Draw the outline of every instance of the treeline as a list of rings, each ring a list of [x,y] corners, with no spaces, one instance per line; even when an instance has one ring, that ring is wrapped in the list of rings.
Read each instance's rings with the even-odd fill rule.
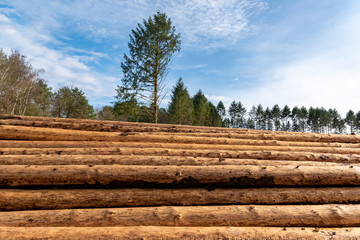
[[[216,106],[208,100],[201,90],[191,97],[181,78],[172,89],[170,103],[166,109],[161,107],[158,111],[158,122],[162,123],[239,128],[280,131],[293,131],[310,132],[331,133],[360,132],[360,112],[348,111],[343,119],[336,109],[296,107],[291,108],[286,105],[282,107],[276,104],[272,107],[265,108],[261,105],[254,106],[248,111],[241,102],[233,101],[227,109],[221,100]],[[116,100],[112,105],[95,109],[89,103],[83,91],[73,86],[66,86],[54,91],[48,86],[46,81],[38,77],[44,70],[34,69],[24,56],[14,50],[8,56],[0,48],[0,113],[21,115],[44,116],[71,118],[89,118],[103,120],[114,120],[140,122],[153,122],[153,106],[148,106],[134,98],[124,101],[120,94],[115,96]]]
[[[88,102],[83,91],[75,87],[69,87],[65,86],[53,92],[46,82],[38,76],[45,71],[34,69],[24,56],[17,51],[13,51],[8,55],[0,48],[0,113],[21,115],[46,116],[73,118],[94,118],[95,116],[93,107]]]
[[[234,128],[241,128],[262,130],[279,131],[311,132],[320,133],[331,133],[338,134],[350,131],[351,133],[360,132],[360,111],[356,113],[350,109],[344,118],[343,119],[335,108],[328,109],[315,107],[308,108],[295,106],[292,109],[286,105],[282,108],[277,104],[271,108],[269,107],[264,108],[261,104],[254,106],[248,111],[241,102],[233,101],[227,109],[221,100],[215,107],[205,96],[200,89],[192,98],[189,94],[181,78],[180,78],[172,90],[170,103],[167,110],[163,108],[160,109],[159,122],[165,123],[191,125],[210,126]],[[105,115],[113,120],[138,121],[151,122],[151,109],[144,106],[139,106],[135,100],[128,102],[116,102],[114,108],[107,106],[97,115],[101,119],[106,119]]]
[[[240,102],[233,101],[226,112],[221,101],[218,105],[217,110],[223,113],[223,123],[225,127],[265,130],[305,132],[326,133],[333,133],[338,134],[347,132],[348,128],[351,133],[360,132],[360,111],[355,114],[353,110],[348,111],[345,118],[343,118],[334,107],[327,110],[324,108],[313,107],[307,108],[303,106],[300,108],[296,106],[291,109],[291,108],[286,105],[282,108],[277,104],[270,108],[268,107],[264,108],[261,104],[254,106],[248,112],[246,109]]]
[[[168,106],[168,109],[160,108],[158,112],[158,123],[165,123],[189,125],[210,126],[215,126],[219,127],[223,126],[223,122],[216,108],[205,96],[200,89],[192,98],[189,94],[181,78],[180,78],[172,90],[171,96],[171,100]],[[106,106],[98,112],[98,118],[103,120],[107,119],[116,120],[128,121],[153,122],[153,108],[140,103],[135,99],[124,101],[120,95],[116,96],[117,100],[113,106]]]

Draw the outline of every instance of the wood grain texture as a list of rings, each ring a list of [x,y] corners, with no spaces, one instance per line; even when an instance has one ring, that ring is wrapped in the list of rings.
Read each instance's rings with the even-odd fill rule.
[[[201,188],[195,189],[52,189],[36,190],[0,189],[0,210],[5,211],[60,209],[89,208],[124,207],[147,206],[157,206],[168,205],[172,206],[211,205],[242,204],[330,204],[338,203],[339,204],[360,203],[360,188],[356,187],[351,188],[347,187],[335,188],[250,188],[240,189],[236,188],[228,189],[217,189],[209,191]]]
[[[215,187],[290,186],[314,186],[351,185],[356,186],[360,185],[360,168],[356,166],[339,166],[335,167],[321,166],[269,166],[265,167],[259,166],[241,166],[235,165],[213,166],[142,166],[120,165],[49,165],[3,165],[0,169],[0,187],[8,186],[12,187],[21,186],[33,186],[74,185],[128,187],[202,187],[206,186]]]
[[[224,226],[239,226],[276,227],[360,227],[360,205],[271,205],[267,206],[259,205],[241,205],[237,206],[180,206],[144,207],[130,208],[82,209],[19,211],[0,212],[0,227],[98,227],[121,226],[184,226],[191,227]]]
[[[238,239],[261,240],[286,240],[291,239],[295,240],[300,239],[304,240],[311,239],[341,239],[356,240],[360,235],[360,228],[302,228],[288,227],[284,228],[256,227],[167,227],[145,226],[137,227],[0,227],[0,239],[21,239],[25,240],[42,238],[43,239],[63,239],[67,240],[72,239],[108,239],[155,240],[193,239],[206,239],[210,240],[221,239],[226,239],[233,240]]]

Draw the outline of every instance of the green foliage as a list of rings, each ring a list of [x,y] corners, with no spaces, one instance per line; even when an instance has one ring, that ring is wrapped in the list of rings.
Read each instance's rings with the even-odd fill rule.
[[[111,106],[103,106],[102,108],[98,109],[96,109],[96,119],[99,120],[115,120],[115,117],[113,113],[113,107]]]
[[[357,117],[355,115],[354,111],[350,110],[347,113],[345,118],[345,122],[349,125],[350,129],[350,133],[355,132],[355,131],[357,124]]]
[[[171,101],[169,105],[168,111],[169,115],[169,123],[175,124],[179,124],[190,125],[193,123],[194,113],[194,105],[184,84],[181,77],[179,79],[175,86],[172,90]]]
[[[210,102],[208,102],[209,113],[208,118],[209,118],[207,122],[208,122],[208,126],[218,127],[222,127],[222,121],[221,117],[218,112],[216,107]]]
[[[48,117],[51,116],[51,112],[50,112],[53,93],[51,92],[51,88],[46,84],[44,80],[40,79],[36,84],[32,93],[33,94],[31,98],[30,104],[25,113],[25,115],[36,116],[44,116]]]
[[[13,50],[10,55],[5,54],[0,48],[0,112],[2,113],[23,115],[30,112],[36,112],[37,115],[42,115],[42,110],[37,108],[36,104],[38,104],[39,91],[43,85],[43,81],[39,78],[39,74],[44,71],[40,69],[33,69],[32,65],[27,61],[25,56],[16,51]]]
[[[194,96],[193,98],[194,110],[194,125],[208,126],[209,124],[208,119],[209,121],[209,117],[210,110],[209,106],[207,103],[207,99],[200,89]]]
[[[93,106],[89,105],[88,101],[84,95],[84,92],[76,87],[62,87],[56,92],[54,94],[53,98],[52,115],[56,117],[73,118],[94,118],[95,116]]]
[[[219,101],[218,105],[216,107],[218,113],[222,119],[225,119],[226,115],[226,109],[222,101]]]
[[[281,124],[280,120],[281,118],[281,111],[279,105],[277,105],[277,104],[273,106],[271,113],[274,123],[275,130],[278,131],[280,130]]]
[[[180,51],[180,34],[175,34],[175,28],[172,24],[171,20],[163,13],[158,12],[153,17],[149,17],[148,20],[143,20],[143,24],[138,24],[138,27],[132,31],[128,45],[129,49],[129,55],[124,54],[125,63],[120,64],[123,72],[122,85],[117,88],[117,98],[123,99],[123,102],[133,101],[133,99],[141,100],[147,102],[152,109],[153,122],[157,122],[158,118],[158,105],[162,99],[165,80],[167,74],[169,70],[169,64],[174,53]]]
[[[228,112],[230,116],[230,125],[235,128],[244,128],[246,124],[245,117],[246,112],[246,108],[244,107],[240,101],[238,102],[233,101],[230,105]]]

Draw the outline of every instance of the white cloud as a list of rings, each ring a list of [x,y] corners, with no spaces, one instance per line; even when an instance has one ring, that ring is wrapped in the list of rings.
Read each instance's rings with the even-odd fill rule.
[[[53,37],[42,33],[42,32],[32,28],[27,28],[18,24],[0,23],[0,31],[3,35],[0,39],[0,44],[6,52],[10,53],[10,49],[15,49],[20,51],[20,53],[26,56],[34,68],[39,69],[44,69],[45,73],[41,76],[48,81],[50,86],[54,89],[67,85],[74,85],[85,91],[87,96],[90,100],[101,97],[108,96],[113,97],[115,94],[115,77],[99,73],[92,69],[86,62],[86,60],[98,61],[96,59],[106,57],[105,54],[73,48],[63,51],[46,47],[46,43],[53,42]],[[82,53],[82,56],[76,55],[70,55],[66,53],[69,51]],[[89,56],[83,54],[89,54]]]
[[[210,95],[205,95],[208,100],[214,102],[212,103],[216,104],[220,101],[221,101],[225,104],[223,105],[230,105],[230,104],[233,100],[232,98],[224,96]]]
[[[133,28],[144,19],[146,19],[159,10],[165,12],[172,20],[177,29],[182,35],[183,45],[188,47],[207,48],[225,47],[225,46],[236,42],[254,29],[249,20],[251,16],[266,8],[267,4],[263,1],[259,0],[190,0],[180,1],[174,0],[164,1],[142,0],[121,1],[113,0],[99,1],[95,0],[73,1],[69,1],[65,3],[61,0],[44,1],[38,0],[29,1],[25,0],[17,0],[15,1],[8,1],[8,4],[15,7],[18,15],[35,25],[39,30],[55,33],[66,32],[70,28],[77,32],[90,38],[112,38],[116,39],[127,38],[130,31]]]
[[[188,65],[177,65],[179,64],[172,66],[171,69],[178,70],[188,70],[199,69],[207,67],[207,65],[205,64]]]
[[[354,14],[338,21],[332,28],[314,35],[311,44],[298,55],[288,57],[293,60],[287,63],[282,63],[272,68],[265,69],[260,75],[261,80],[257,87],[244,91],[236,92],[249,104],[261,104],[264,106],[271,106],[275,104],[295,106],[307,106],[331,108],[335,107],[344,117],[346,112],[350,109],[355,111],[359,111],[360,93],[359,95],[360,83],[360,33],[353,28],[360,22],[360,16],[359,11],[354,11]]]
[[[9,18],[4,15],[0,14],[0,22],[6,23],[10,23],[11,21]]]

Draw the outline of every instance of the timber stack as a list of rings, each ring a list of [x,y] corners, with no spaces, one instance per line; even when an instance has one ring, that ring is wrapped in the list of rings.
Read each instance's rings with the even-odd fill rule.
[[[355,135],[339,135],[252,130],[176,125],[137,123],[5,115],[0,115],[0,239],[154,239],[360,239],[360,137]]]

